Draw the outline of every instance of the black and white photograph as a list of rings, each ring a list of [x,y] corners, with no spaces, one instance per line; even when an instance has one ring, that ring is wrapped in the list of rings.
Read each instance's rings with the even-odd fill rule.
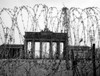
[[[100,0],[0,0],[0,76],[100,76]]]

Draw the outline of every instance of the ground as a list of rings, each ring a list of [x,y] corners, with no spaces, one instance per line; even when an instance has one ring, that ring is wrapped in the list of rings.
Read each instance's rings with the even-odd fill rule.
[[[66,70],[66,66],[65,61],[61,60],[61,63],[58,59],[57,61],[53,60],[42,60],[44,59],[40,60],[26,59],[1,59],[0,62],[0,76],[73,76],[73,72],[72,69],[68,70]],[[80,63],[82,62],[78,63],[79,68],[78,66],[77,71],[78,75],[83,76],[90,76],[90,75],[92,76],[92,72],[91,69],[89,69],[87,68],[91,68],[91,62],[85,63],[87,62],[84,62]],[[100,75],[99,72],[100,71],[98,68],[97,73],[98,71],[98,76]],[[83,65],[84,66],[83,68],[85,69],[82,69],[82,67]],[[83,63],[85,64],[82,64]]]

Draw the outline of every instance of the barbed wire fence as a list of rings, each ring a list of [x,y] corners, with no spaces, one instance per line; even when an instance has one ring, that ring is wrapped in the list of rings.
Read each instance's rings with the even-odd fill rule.
[[[64,32],[68,27],[69,29],[69,44],[76,45],[86,45],[91,46],[91,43],[96,43],[96,47],[98,47],[100,46],[99,44],[100,40],[99,37],[100,37],[99,33],[100,29],[99,30],[100,20],[100,9],[96,7],[90,7],[83,9],[73,7],[71,8],[67,8],[67,6],[65,10],[63,10],[63,7],[61,10],[57,10],[57,8],[55,7],[48,7],[45,5],[40,4],[36,4],[34,7],[24,6],[18,7],[14,7],[14,9],[6,8],[1,9],[0,12],[0,29],[1,27],[0,38],[1,44],[4,43],[16,43],[16,33],[18,34],[19,42],[20,43],[22,44],[24,40],[23,34],[24,36],[25,31],[40,31],[44,29],[46,24],[49,29],[50,30],[54,32]],[[10,20],[5,22],[10,22],[11,20],[11,24],[4,23],[5,21],[4,15],[8,15]],[[82,39],[83,40],[80,44],[79,41]]]

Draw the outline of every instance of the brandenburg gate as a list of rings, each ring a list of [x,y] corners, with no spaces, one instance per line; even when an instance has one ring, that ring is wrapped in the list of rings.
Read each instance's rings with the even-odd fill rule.
[[[52,59],[53,59],[53,42],[55,42],[57,46],[56,49],[56,59],[59,59],[60,57],[60,44],[62,41],[63,45],[63,54],[62,52],[63,56],[62,58],[65,58],[66,53],[67,53],[68,39],[68,34],[66,33],[56,33],[52,32],[47,28],[46,27],[43,31],[39,32],[25,32],[25,34],[24,39],[25,37],[24,44],[24,50],[23,54],[24,58],[28,58],[28,46],[27,46],[29,41],[30,43],[31,41],[31,58],[35,59],[35,51],[36,53],[35,46],[35,42],[40,42],[40,46],[39,49],[40,47],[39,54],[39,59],[40,59],[44,58],[42,56],[43,51],[42,44],[44,42],[48,42],[49,44],[49,48],[50,46],[49,51],[49,58]]]

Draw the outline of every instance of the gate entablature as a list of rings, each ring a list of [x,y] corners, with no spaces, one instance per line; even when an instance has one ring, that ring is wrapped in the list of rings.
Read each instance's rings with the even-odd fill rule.
[[[53,58],[53,48],[52,50],[53,46],[52,44],[54,41],[57,45],[57,49],[56,47],[57,51],[57,57],[55,57],[59,59],[60,55],[60,43],[62,42],[64,46],[63,45],[64,49],[63,47],[63,51],[65,53],[64,51],[66,51],[68,44],[68,34],[66,33],[56,33],[52,32],[45,28],[44,31],[38,32],[25,32],[25,34],[24,39],[25,37],[24,44],[24,49],[25,57],[27,57],[28,53],[27,52],[27,48],[28,42],[31,42],[31,48],[32,46],[31,51],[31,57],[34,58],[35,58],[35,42],[40,42],[40,58],[42,58],[42,50],[43,50],[42,46],[42,42],[49,42],[50,46],[49,44],[50,48],[49,53],[49,58]],[[64,55],[63,56],[64,58]]]
[[[56,42],[60,41],[61,42],[65,42],[66,38],[67,38],[67,34],[65,33],[57,33],[49,32],[51,33],[46,32],[48,33],[44,32],[25,32],[25,37],[24,35],[25,39],[25,40],[32,41],[30,40],[35,40],[37,42],[43,41],[46,42],[50,42],[51,41]]]

